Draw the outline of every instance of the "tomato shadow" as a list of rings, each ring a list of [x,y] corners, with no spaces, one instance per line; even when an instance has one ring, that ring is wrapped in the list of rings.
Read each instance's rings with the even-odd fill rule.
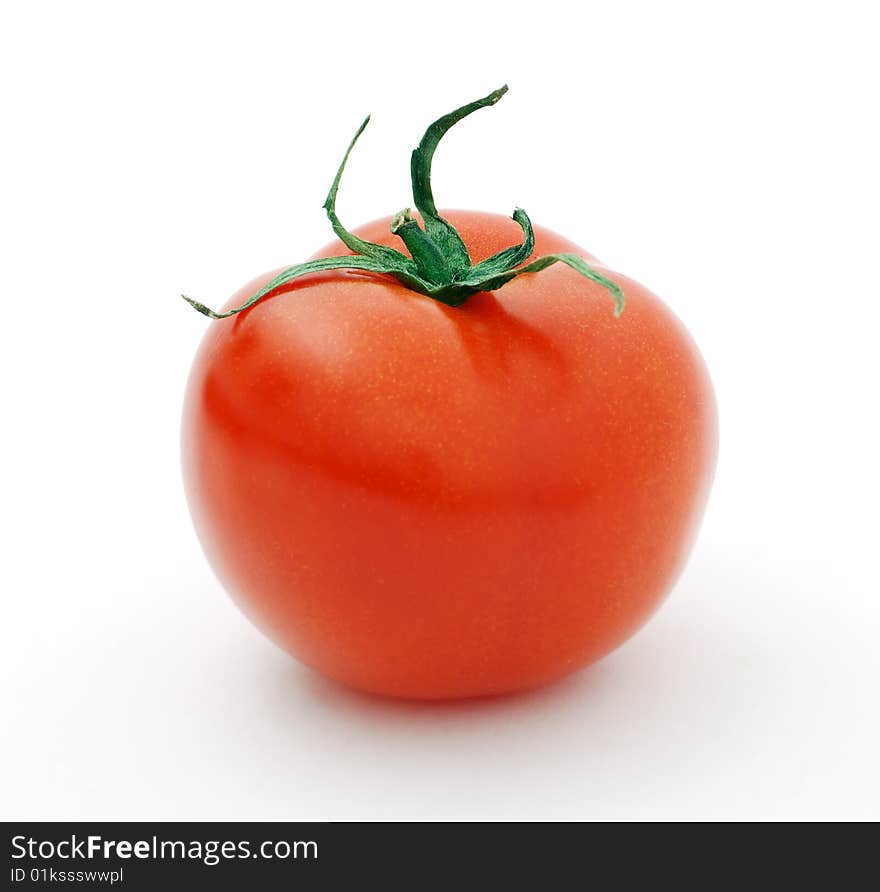
[[[475,375],[496,382],[503,388],[509,387],[511,374],[534,363],[535,371],[540,370],[539,379],[545,396],[555,391],[562,392],[572,383],[564,354],[555,341],[539,329],[514,315],[505,305],[503,299],[490,292],[482,292],[473,296],[461,307],[440,307],[449,321],[454,326],[461,345],[468,358]],[[526,382],[532,379],[528,373],[524,378]]]
[[[359,691],[327,678],[291,660],[279,675],[275,701],[282,712],[297,704],[341,717],[343,721],[378,727],[439,727],[449,724],[478,728],[511,718],[540,722],[546,717],[581,731],[609,720],[615,721],[637,701],[647,697],[660,702],[676,700],[690,683],[685,667],[690,663],[701,666],[707,653],[724,648],[733,630],[705,593],[728,590],[731,582],[719,576],[717,566],[704,564],[684,575],[671,594],[669,601],[636,633],[608,656],[562,679],[534,689],[508,694],[453,700],[413,700],[387,697]],[[734,600],[728,592],[725,601]]]
[[[586,697],[609,681],[610,675],[600,661],[562,679],[533,689],[503,694],[453,699],[411,699],[391,697],[357,690],[299,665],[292,666],[279,679],[279,692],[284,699],[292,698],[323,710],[331,710],[347,718],[372,724],[387,722],[394,724],[410,722],[427,725],[449,719],[461,720],[478,724],[486,718],[558,709]]]

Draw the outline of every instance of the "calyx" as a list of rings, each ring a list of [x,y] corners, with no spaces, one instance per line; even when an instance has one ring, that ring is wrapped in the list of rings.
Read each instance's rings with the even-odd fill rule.
[[[558,262],[566,264],[581,275],[605,287],[613,298],[616,316],[623,311],[624,297],[620,287],[587,264],[580,256],[570,253],[548,254],[526,263],[534,248],[534,231],[526,212],[518,207],[511,216],[523,230],[523,242],[503,250],[476,264],[472,263],[468,250],[454,226],[438,214],[431,189],[431,167],[434,153],[441,139],[452,126],[478,109],[494,105],[508,91],[506,84],[483,98],[463,106],[440,118],[430,125],[412,155],[411,168],[413,199],[423,221],[423,228],[407,208],[392,219],[391,232],[401,238],[410,256],[392,248],[365,241],[347,230],[338,218],[335,208],[339,184],[351,151],[370,120],[369,115],[356,132],[342,160],[323,207],[337,236],[354,254],[311,260],[285,269],[239,306],[221,314],[184,295],[184,299],[200,312],[215,320],[235,315],[251,307],[275,289],[311,272],[347,268],[390,275],[412,290],[451,306],[459,306],[475,293],[499,289],[518,276],[538,272]]]

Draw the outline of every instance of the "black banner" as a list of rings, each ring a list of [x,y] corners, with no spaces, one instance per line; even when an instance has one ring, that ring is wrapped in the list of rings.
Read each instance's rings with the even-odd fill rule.
[[[581,830],[571,825],[503,825],[503,832],[495,825],[360,823],[6,823],[7,862],[4,870],[9,889],[25,891],[65,888],[136,890],[211,889],[218,883],[246,889],[338,889],[354,881],[378,880],[397,888],[421,888],[425,880],[435,880],[443,876],[464,881],[477,866],[490,869],[496,879],[541,864],[544,876],[574,864],[582,855],[575,840]]]

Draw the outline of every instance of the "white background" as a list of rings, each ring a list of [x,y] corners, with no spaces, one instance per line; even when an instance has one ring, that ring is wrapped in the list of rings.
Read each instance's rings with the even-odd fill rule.
[[[878,342],[880,338],[877,24],[869,3],[652,4],[342,3],[5,4],[0,23],[2,331],[2,706],[0,811],[6,818],[880,818],[880,584],[878,580]],[[665,607],[639,635],[605,661],[545,691],[488,702],[409,706],[358,695],[314,676],[264,640],[236,610],[212,576],[191,529],[177,468],[179,413],[189,363],[208,322],[178,300],[183,290],[216,305],[260,271],[304,259],[330,238],[320,207],[344,146],[366,112],[374,115],[342,185],[339,213],[351,226],[408,204],[408,153],[431,119],[508,81],[504,102],[461,123],[437,154],[435,186],[439,205],[510,212],[517,205],[663,296],[693,332],[713,373],[721,409],[722,452],[710,509],[691,563]]]

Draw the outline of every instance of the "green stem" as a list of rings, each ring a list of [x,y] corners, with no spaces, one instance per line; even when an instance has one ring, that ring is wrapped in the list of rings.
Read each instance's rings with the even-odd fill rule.
[[[429,126],[411,157],[411,173],[414,204],[422,216],[424,230],[407,208],[392,219],[391,232],[401,238],[410,256],[390,247],[365,241],[347,230],[338,218],[335,208],[339,184],[351,152],[370,120],[369,115],[357,130],[344,155],[323,206],[334,232],[353,255],[316,259],[285,269],[241,305],[224,313],[215,312],[199,302],[183,296],[199,312],[217,320],[232,316],[253,306],[273,291],[307,274],[324,270],[348,268],[392,276],[407,288],[450,306],[459,306],[475,293],[497,290],[520,275],[536,273],[558,262],[562,262],[581,275],[606,289],[614,299],[615,316],[623,311],[624,296],[620,286],[590,266],[580,256],[564,253],[547,255],[528,262],[534,249],[534,234],[530,220],[524,210],[517,208],[512,215],[523,231],[523,243],[505,249],[476,264],[472,263],[467,249],[455,227],[441,216],[436,209],[431,183],[433,156],[440,141],[452,126],[475,111],[496,104],[507,91],[506,85],[482,98],[461,107],[437,120]]]
[[[414,261],[421,277],[432,284],[447,285],[452,282],[452,272],[443,253],[420,226],[407,208],[394,216],[391,225],[391,232],[402,239]]]

